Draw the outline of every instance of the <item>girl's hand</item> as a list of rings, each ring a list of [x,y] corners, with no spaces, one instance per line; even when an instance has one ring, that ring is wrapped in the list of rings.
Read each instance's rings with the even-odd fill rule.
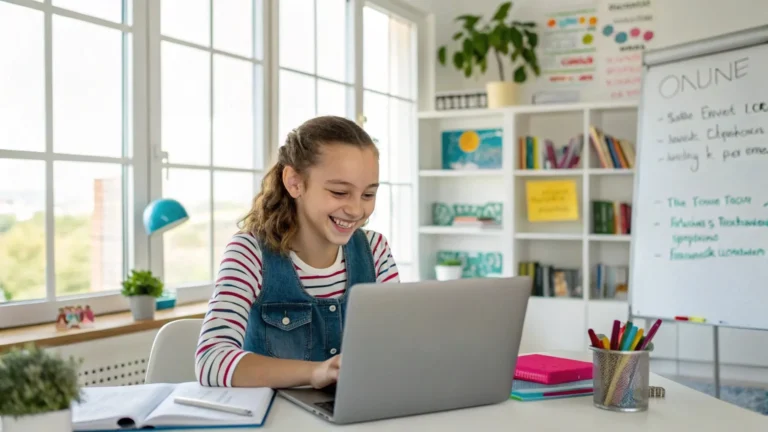
[[[313,388],[318,389],[322,388],[337,382],[341,363],[341,359],[340,355],[337,355],[316,365],[312,371],[310,383]]]

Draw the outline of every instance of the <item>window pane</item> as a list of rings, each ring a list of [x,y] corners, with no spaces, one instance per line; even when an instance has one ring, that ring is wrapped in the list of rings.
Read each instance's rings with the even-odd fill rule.
[[[211,280],[211,251],[210,172],[206,170],[171,169],[168,180],[164,176],[163,187],[163,196],[178,200],[185,208],[189,216],[189,220],[164,234],[163,250],[164,262],[164,281],[169,287],[177,285],[195,282],[206,282]]]
[[[413,98],[412,84],[412,80],[415,70],[413,66],[412,30],[411,25],[394,18],[390,19],[390,45],[389,68],[390,82],[389,91],[393,94],[407,98]]]
[[[55,256],[56,292],[58,296],[119,289],[123,274],[123,220],[122,165],[113,164],[70,162],[54,162]]]
[[[376,90],[382,92],[389,92],[389,66],[388,62],[390,53],[389,48],[389,17],[386,15],[370,7],[364,7],[363,16],[363,31],[364,35],[363,44],[363,83],[365,88]]]
[[[214,172],[214,260],[218,266],[225,248],[232,236],[238,232],[238,223],[250,210],[252,201],[255,196],[257,188],[261,181],[260,177],[250,173],[226,172]]]
[[[253,73],[254,67],[252,63],[223,56],[214,55],[214,115],[213,119],[214,135],[214,165],[249,168],[255,168],[254,154],[255,150],[254,134],[253,89]]]
[[[162,0],[161,7],[161,32],[163,35],[205,46],[210,46],[210,0]]]
[[[317,0],[317,74],[334,80],[347,82],[347,68],[350,64],[347,47],[347,0]]]
[[[0,148],[17,150],[40,151],[45,150],[45,101],[43,13],[26,8],[0,2],[0,68],[0,132]]]
[[[389,238],[391,248],[396,261],[412,262],[414,245],[413,238],[413,222],[414,224],[412,186],[399,186],[391,186],[392,194],[392,216],[397,215],[397,218],[392,217],[392,232]]]
[[[391,158],[389,128],[389,97],[366,91],[364,93],[364,114],[366,119],[365,128],[371,137],[376,143],[379,150],[379,162],[380,182],[392,181],[390,177],[390,162]]]
[[[279,66],[311,73],[315,73],[315,43],[314,39],[315,33],[314,11],[313,0],[280,0],[279,5]]]
[[[335,115],[345,117],[349,117],[349,110],[347,108],[347,104],[350,89],[344,85],[318,79],[317,87],[318,95],[317,94],[318,111],[317,115]]]
[[[409,183],[413,181],[413,161],[416,156],[414,151],[417,147],[414,134],[415,104],[394,98],[390,98],[389,137],[391,145],[387,148],[389,161],[398,161],[390,165],[390,178],[392,182],[403,183]]]
[[[53,24],[53,144],[55,152],[120,157],[122,153],[122,82],[123,78],[122,53],[122,35],[120,31],[76,20],[54,15]]]
[[[9,294],[12,300],[25,300],[46,298],[46,285],[45,270],[46,266],[45,213],[45,163],[41,161],[28,161],[0,159],[0,304],[6,297],[4,293]]]
[[[208,165],[210,161],[210,54],[201,50],[178,45],[168,42],[162,42],[162,148],[169,152],[169,162],[174,163],[197,164]]]
[[[53,0],[53,5],[59,7],[96,17],[115,22],[122,22],[122,0]],[[128,4],[133,1],[128,0]]]
[[[391,197],[391,186],[387,184],[381,184],[378,189],[376,197],[376,203],[375,208],[368,222],[364,228],[376,231],[384,235],[388,240],[391,243]]]
[[[279,77],[279,136],[280,144],[282,145],[288,133],[293,129],[299,126],[304,122],[315,116],[315,85],[314,78],[291,72],[281,70]]]
[[[253,0],[228,0],[213,2],[213,38],[214,48],[242,55],[248,57],[253,57]]]

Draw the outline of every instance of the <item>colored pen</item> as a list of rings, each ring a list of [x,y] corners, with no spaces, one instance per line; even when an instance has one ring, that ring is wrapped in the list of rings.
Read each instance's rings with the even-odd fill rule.
[[[637,347],[639,342],[643,335],[644,329],[640,328],[634,338],[629,348],[630,351],[635,351],[636,347]]]
[[[589,328],[591,329],[588,329],[588,333],[593,347],[597,348],[601,348],[602,344],[600,340],[595,333],[593,329]]]
[[[624,350],[625,345],[629,335],[633,327],[633,323],[631,321],[627,321],[625,328],[619,343],[618,349],[620,350]]]
[[[601,339],[602,345],[604,349],[609,350],[610,348],[610,343],[607,337],[608,336],[602,336]]]
[[[660,319],[657,319],[647,334],[639,349],[640,350],[645,350],[648,345],[655,335],[662,322]]]
[[[694,322],[702,323],[706,321],[706,319],[701,317],[689,317],[689,321]]]
[[[617,350],[618,348],[619,336],[620,328],[620,324],[619,320],[614,320],[612,332],[610,342],[610,349],[613,350]]]
[[[174,398],[174,403],[195,407],[231,413],[246,416],[252,416],[252,411],[248,409],[204,400],[178,396]]]
[[[630,346],[634,339],[638,329],[637,327],[632,326],[629,330],[625,332],[625,339],[622,344],[621,350],[624,351],[628,351],[630,347]]]

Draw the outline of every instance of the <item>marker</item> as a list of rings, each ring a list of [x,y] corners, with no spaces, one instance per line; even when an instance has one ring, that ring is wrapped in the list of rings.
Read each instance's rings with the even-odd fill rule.
[[[628,333],[628,334],[622,344],[621,350],[624,351],[628,351],[630,348],[631,343],[634,341],[636,333],[637,333],[638,327],[633,326],[624,334]]]
[[[644,330],[640,328],[634,338],[629,348],[630,351],[635,351],[641,339],[642,339]]]
[[[682,321],[688,321],[689,319],[688,317],[682,316],[675,316],[675,320]]]
[[[689,321],[693,322],[702,323],[706,322],[706,319],[701,317],[689,317]]]
[[[601,339],[602,345],[604,349],[609,350],[610,348],[610,343],[607,337],[608,336],[602,336]]]
[[[633,323],[631,321],[627,321],[626,325],[619,343],[618,349],[621,350],[625,350],[625,343],[628,347],[627,341],[629,334],[631,331],[633,327]]]
[[[644,350],[646,349],[658,330],[662,322],[660,319],[657,319],[655,323],[654,323],[640,346],[638,350]]]
[[[610,341],[610,349],[613,350],[617,350],[618,348],[619,336],[620,328],[620,324],[619,320],[614,320],[611,338]]]
[[[593,329],[590,328],[588,331],[589,336],[593,347],[598,348],[602,348],[602,343],[595,333]]]

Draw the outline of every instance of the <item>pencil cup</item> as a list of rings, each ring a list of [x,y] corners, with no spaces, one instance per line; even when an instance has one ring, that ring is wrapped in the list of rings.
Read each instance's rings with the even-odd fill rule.
[[[601,349],[590,347],[593,353],[593,402],[596,407],[612,411],[625,412],[637,412],[646,411],[648,407],[649,391],[649,351],[619,351]]]

